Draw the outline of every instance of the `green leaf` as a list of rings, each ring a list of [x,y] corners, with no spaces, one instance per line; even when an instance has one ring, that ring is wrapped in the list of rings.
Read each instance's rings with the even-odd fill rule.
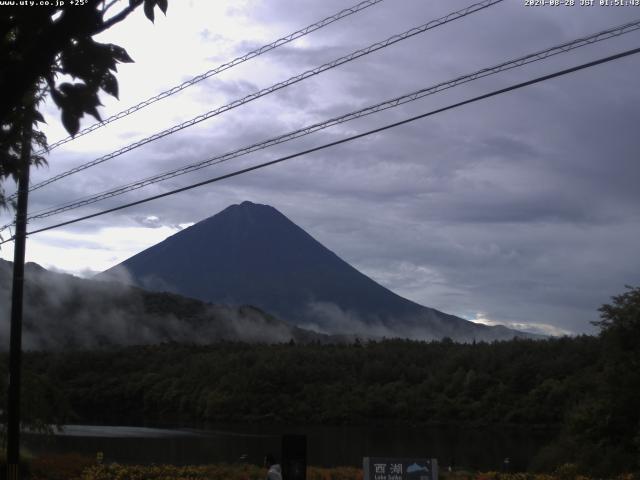
[[[73,94],[74,91],[77,90],[77,85],[80,85],[78,84],[71,84],[66,82],[64,83],[63,83],[58,86],[58,90],[62,93],[64,97],[68,97],[69,95]]]
[[[101,80],[100,87],[108,94],[116,98],[118,98],[119,91],[118,87],[118,83],[116,77],[110,73],[106,73]]]
[[[63,125],[67,131],[71,136],[75,136],[79,129],[80,122],[79,121],[79,116],[73,112],[65,108],[62,112],[62,121]]]
[[[128,54],[125,49],[117,45],[109,44],[109,47],[111,51],[112,55],[114,59],[121,63],[133,63],[134,61]]]
[[[161,11],[166,15],[166,13],[168,6],[168,0],[157,0],[156,2]]]
[[[97,83],[88,84],[80,83],[71,84],[69,83],[63,83],[58,88],[63,94],[61,97],[62,120],[65,127],[71,135],[75,135],[79,127],[79,120],[86,112],[95,118],[100,121],[101,119],[97,108],[101,103],[97,94],[99,87]]]
[[[154,12],[155,0],[145,0],[144,3],[144,12],[147,18],[152,22],[154,22]]]
[[[37,167],[44,166],[48,165],[48,162],[45,157],[38,155],[32,155],[31,158],[31,164]]]
[[[44,118],[40,112],[36,111],[34,113],[34,120],[35,122],[46,123]]]
[[[55,104],[60,108],[62,108],[62,105],[64,101],[63,97],[57,88],[52,88],[51,91],[51,96],[54,101]]]
[[[96,120],[101,121],[101,117],[96,107],[97,106],[91,105],[84,110],[89,114],[92,115]]]
[[[63,73],[82,79],[87,83],[97,82],[104,72],[115,69],[116,61],[110,44],[103,44],[95,42],[90,38],[81,38],[75,43],[66,48],[61,54],[60,63]]]

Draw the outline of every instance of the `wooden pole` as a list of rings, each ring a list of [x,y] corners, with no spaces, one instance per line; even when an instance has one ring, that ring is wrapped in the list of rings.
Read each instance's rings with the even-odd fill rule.
[[[16,480],[21,479],[20,464],[20,406],[22,327],[25,253],[30,160],[31,154],[32,121],[31,115],[26,114],[23,129],[21,160],[21,168],[19,174],[15,234],[12,295],[10,337],[8,401],[7,408],[8,417],[7,432],[7,480]]]

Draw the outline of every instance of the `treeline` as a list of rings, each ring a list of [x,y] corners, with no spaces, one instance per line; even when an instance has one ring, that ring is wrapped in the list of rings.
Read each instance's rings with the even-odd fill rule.
[[[625,422],[633,422],[637,405],[625,405],[617,411],[617,427],[610,422],[613,406],[607,398],[606,348],[601,338],[584,336],[541,341],[521,340],[494,343],[458,344],[448,341],[428,343],[396,340],[346,345],[323,345],[220,343],[207,346],[172,344],[121,348],[116,350],[57,353],[29,353],[24,364],[33,377],[47,380],[71,408],[56,415],[77,423],[125,423],[145,421],[152,423],[253,422],[293,424],[388,424],[414,426],[454,423],[463,427],[511,425],[536,427],[551,426],[562,433],[531,465],[546,471],[572,461],[594,474],[609,474],[613,471],[627,471],[637,463],[633,432],[624,434]]]
[[[28,368],[59,385],[80,421],[88,422],[125,417],[194,422],[218,422],[222,421],[333,424],[356,424],[376,422],[406,423],[415,425],[463,423],[467,425],[517,424],[522,425],[558,425],[564,420],[566,413],[580,403],[585,393],[597,387],[601,343],[595,338],[586,336],[574,339],[467,344],[444,342],[425,343],[397,340],[346,345],[298,345],[294,343],[274,345],[254,345],[238,343],[222,343],[206,346],[171,344],[122,348],[118,350],[28,354],[25,362]]]
[[[24,356],[26,417],[43,426],[47,421],[104,422],[125,422],[146,420],[152,422],[254,422],[300,424],[367,424],[376,423],[413,426],[441,424],[456,424],[469,427],[490,425],[553,426],[561,433],[541,455],[537,464],[545,469],[572,461],[589,473],[603,475],[640,468],[640,289],[632,289],[601,308],[600,336],[467,344],[397,340],[336,345],[286,343],[273,345],[222,342],[210,345],[168,344],[58,353],[29,353]]]

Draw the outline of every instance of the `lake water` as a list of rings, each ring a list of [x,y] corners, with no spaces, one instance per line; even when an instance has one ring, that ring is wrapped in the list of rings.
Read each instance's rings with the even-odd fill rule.
[[[244,456],[249,463],[259,464],[266,453],[280,454],[280,443],[282,434],[303,434],[307,436],[308,464],[320,466],[361,466],[363,456],[402,457],[436,457],[442,470],[452,463],[456,466],[484,470],[503,470],[505,457],[510,459],[509,468],[515,471],[525,470],[536,453],[553,438],[553,432],[537,430],[511,429],[474,429],[447,427],[414,428],[384,427],[300,427],[229,425],[207,429],[151,428],[147,427],[70,425],[54,436],[23,434],[24,444],[33,452],[75,452],[93,456],[103,451],[105,462],[134,463],[208,464],[221,462],[236,463]]]

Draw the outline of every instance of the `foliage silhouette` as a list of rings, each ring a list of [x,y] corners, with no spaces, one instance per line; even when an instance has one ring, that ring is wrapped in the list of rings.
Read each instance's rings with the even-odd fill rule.
[[[61,120],[66,130],[73,136],[78,131],[81,119],[86,113],[100,120],[97,107],[101,105],[98,94],[101,90],[110,95],[118,97],[118,83],[114,74],[118,63],[133,61],[121,46],[96,42],[93,37],[125,19],[142,4],[146,17],[153,22],[155,6],[166,14],[168,0],[130,0],[123,8],[121,2],[109,2],[102,0],[87,0],[83,5],[69,6],[40,5],[27,7],[19,5],[3,6],[3,14],[0,18],[0,134],[0,182],[8,177],[17,178],[21,168],[20,159],[22,133],[25,122],[33,122],[35,126],[44,119],[37,109],[43,99],[49,94],[61,111]],[[33,141],[41,148],[46,148],[46,137],[35,128]],[[7,205],[0,183],[0,207]],[[45,161],[41,156],[30,160],[37,165]],[[69,77],[73,78],[71,82],[65,80]]]

